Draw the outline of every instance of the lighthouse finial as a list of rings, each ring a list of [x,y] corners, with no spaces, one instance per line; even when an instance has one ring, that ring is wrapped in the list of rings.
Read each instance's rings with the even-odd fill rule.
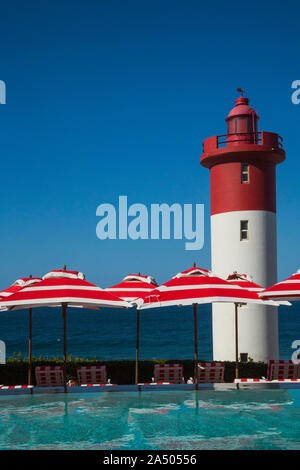
[[[237,91],[241,93],[241,96],[244,96],[245,90],[242,88],[237,88]]]

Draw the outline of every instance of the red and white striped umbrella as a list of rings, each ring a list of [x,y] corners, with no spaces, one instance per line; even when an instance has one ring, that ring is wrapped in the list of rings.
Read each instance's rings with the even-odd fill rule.
[[[147,296],[143,299],[137,301],[138,305],[141,309],[176,305],[178,306],[218,302],[247,303],[257,303],[262,304],[262,302],[255,292],[241,287],[238,285],[233,285],[209,271],[205,269],[195,267],[186,271],[179,273],[169,281],[155,289]]]
[[[26,307],[57,306],[64,304],[71,306],[96,307],[124,307],[126,308],[130,306],[127,302],[86,281],[84,274],[77,271],[54,270],[44,275],[42,281],[31,285],[22,289],[5,300],[0,300],[0,305],[4,306],[10,309],[22,309]]]
[[[125,308],[130,307],[129,303],[86,281],[83,273],[76,271],[68,271],[64,268],[63,270],[54,270],[43,276],[43,280],[37,283],[24,288],[4,300],[0,300],[0,304],[10,310],[48,306],[62,306],[63,318],[64,353],[63,354],[65,391],[66,389],[66,382],[65,378],[66,364],[66,314],[68,306],[83,307],[121,307]]]
[[[266,289],[259,293],[259,294],[262,299],[266,299],[270,300],[281,301],[278,303],[283,303],[282,301],[300,301],[300,270],[296,271],[298,272],[288,278]]]
[[[257,293],[226,281],[217,276],[210,271],[195,266],[187,271],[179,273],[170,280],[153,291],[143,299],[137,301],[138,307],[142,309],[158,307],[193,305],[194,313],[195,371],[197,368],[198,358],[197,321],[197,304],[220,302],[228,302],[235,303],[236,307],[240,303],[256,303],[263,304]],[[197,388],[197,373],[195,377],[196,386]]]
[[[251,277],[246,274],[240,274],[235,271],[226,278],[226,281],[233,285],[236,285],[249,290],[257,293],[265,289],[262,288],[264,287],[259,286],[258,284],[254,283]]]
[[[133,274],[129,274],[118,284],[106,289],[106,290],[124,300],[131,302],[132,305],[136,304],[136,301],[143,298],[147,295],[154,289],[158,286],[154,278],[150,276],[146,276],[139,274],[137,275]],[[136,353],[135,376],[135,383],[138,384],[138,370],[139,348],[139,334],[140,316],[140,312],[137,308],[137,323],[136,346]]]
[[[124,300],[133,302],[139,298],[143,298],[150,292],[158,286],[154,278],[150,276],[138,275],[133,274],[129,274],[118,284],[111,287],[104,289],[107,291],[115,295]]]
[[[0,298],[8,297],[9,296],[16,293],[22,289],[29,286],[41,281],[43,279],[36,277],[29,277],[27,278],[21,278],[17,280],[9,287],[1,291],[0,292]]]
[[[260,294],[261,292],[265,291],[265,289],[257,284],[253,282],[251,277],[245,274],[240,274],[236,272],[234,272],[234,273],[228,276],[226,280],[232,284],[237,285],[243,288],[245,288],[256,293],[257,293],[259,299],[263,300]],[[276,303],[274,300],[270,299],[264,299],[264,304],[267,305],[275,306],[284,305],[290,306],[292,304],[288,301],[282,300],[280,302],[277,298]],[[299,283],[300,285],[300,280]]]

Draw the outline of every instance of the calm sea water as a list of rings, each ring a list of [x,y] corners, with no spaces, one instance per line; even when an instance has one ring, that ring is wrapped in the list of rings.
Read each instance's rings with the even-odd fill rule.
[[[136,309],[123,310],[119,309],[110,309],[92,310],[69,308],[67,322],[67,352],[74,357],[84,357],[97,356],[100,360],[117,359],[135,359],[136,323]],[[186,359],[193,358],[194,345],[193,320],[192,308],[188,307],[182,308],[166,308],[141,311],[140,340],[140,357],[145,359],[158,358],[177,358]],[[33,309],[33,355],[38,356],[42,355],[46,357],[62,356],[63,338],[61,309],[56,308]],[[0,312],[0,339],[6,342],[7,356],[21,352],[25,358],[28,354],[28,310],[5,312]],[[292,307],[279,307],[280,358],[289,359],[293,351],[290,346],[294,340],[300,339],[300,303],[294,303]],[[206,360],[212,360],[211,305],[198,306],[198,323],[199,357]]]

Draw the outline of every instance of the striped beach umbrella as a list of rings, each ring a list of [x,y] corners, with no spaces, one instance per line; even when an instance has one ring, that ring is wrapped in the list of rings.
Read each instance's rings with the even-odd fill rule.
[[[46,274],[40,282],[26,287],[4,300],[0,300],[0,305],[4,306],[10,310],[49,306],[47,307],[62,306],[64,337],[64,350],[63,354],[64,366],[64,377],[65,379],[66,361],[66,315],[68,306],[83,307],[115,307],[126,308],[131,305],[125,301],[86,281],[83,273],[76,271],[67,271],[65,266],[63,270],[54,270]]]
[[[16,293],[22,289],[42,280],[41,278],[35,277],[30,277],[26,278],[22,278],[18,279],[9,287],[1,291],[0,292],[0,298],[5,298],[11,295]]]
[[[225,280],[218,277],[211,271],[194,266],[194,267],[178,274],[169,281],[154,290],[142,300],[137,300],[138,308],[143,309],[168,306],[180,306],[193,305],[194,313],[194,328],[195,350],[195,368],[197,367],[198,361],[197,319],[197,305],[201,304],[217,302],[246,303],[263,303],[256,293],[247,289],[243,288],[238,285],[233,285]],[[197,374],[195,380],[197,384]]]
[[[288,278],[268,288],[259,293],[259,294],[262,299],[266,299],[278,301],[300,301],[300,269],[294,274]]]
[[[236,285],[249,290],[257,293],[263,290],[264,290],[264,288],[253,282],[252,277],[246,274],[241,274],[235,271],[226,278],[226,281],[233,285]]]
[[[241,287],[257,293],[259,299],[263,300],[263,296],[261,294],[266,291],[264,288],[257,284],[253,282],[252,278],[245,274],[240,274],[236,272],[228,276],[226,280],[232,284],[237,285]],[[264,301],[264,305],[271,305],[275,306],[284,305],[289,306],[292,304],[287,300],[283,299],[269,299],[266,297]],[[300,280],[299,283],[300,286]],[[300,296],[300,290],[299,293]]]
[[[147,276],[139,274],[128,274],[120,283],[105,289],[107,291],[126,301],[132,301],[133,303],[139,298],[144,298],[150,292],[158,286],[154,278],[150,276]]]
[[[108,288],[104,289],[124,300],[128,301],[132,303],[132,305],[136,305],[138,299],[142,299],[158,286],[154,278],[150,276],[146,276],[139,273],[138,275],[132,274],[128,275],[118,284]],[[136,345],[136,352],[135,375],[135,383],[138,384],[138,371],[139,349],[139,339],[140,317],[140,311],[141,310],[137,309],[137,322]]]
[[[0,292],[0,299],[3,300],[18,292],[24,288],[28,287],[41,281],[42,279],[38,277],[34,277],[30,276],[31,277],[17,279],[10,287]],[[29,308],[29,330],[28,353],[28,385],[31,385],[32,377],[32,308]],[[0,310],[7,310],[7,307],[2,307]]]
[[[256,293],[247,289],[243,288],[238,285],[234,285],[219,277],[210,271],[202,268],[194,267],[186,271],[179,273],[169,281],[163,284],[154,290],[142,300],[138,300],[137,302],[141,309],[176,305],[179,306],[217,302],[258,303],[262,304],[261,300]]]

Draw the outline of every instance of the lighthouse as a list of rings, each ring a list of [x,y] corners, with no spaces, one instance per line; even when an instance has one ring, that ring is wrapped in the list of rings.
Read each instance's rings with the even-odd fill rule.
[[[212,269],[217,275],[225,278],[234,271],[251,276],[253,281],[263,287],[267,287],[277,282],[276,185],[276,165],[286,159],[281,137],[275,133],[259,131],[258,126],[259,116],[249,105],[249,101],[241,88],[237,90],[242,93],[235,101],[235,105],[226,118],[227,134],[207,138],[203,145],[203,153],[200,158],[201,165],[210,170],[211,247]],[[270,359],[278,359],[278,316],[277,307],[246,304],[239,307],[239,350],[241,359],[267,362]],[[213,339],[213,360],[235,361],[235,345],[234,304],[216,303],[212,309]]]

